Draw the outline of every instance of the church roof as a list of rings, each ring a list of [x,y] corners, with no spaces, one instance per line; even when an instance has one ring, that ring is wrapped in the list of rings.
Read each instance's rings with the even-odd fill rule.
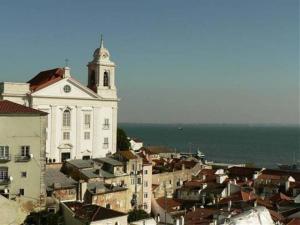
[[[42,115],[47,115],[47,113],[34,109],[29,107],[12,102],[7,100],[1,100],[0,103],[0,114],[28,114],[32,115],[33,114]]]
[[[57,68],[49,70],[39,72],[37,75],[27,82],[28,83],[30,84],[30,90],[33,92],[37,91],[54,83],[62,79],[63,79],[64,73],[64,69],[62,68]]]

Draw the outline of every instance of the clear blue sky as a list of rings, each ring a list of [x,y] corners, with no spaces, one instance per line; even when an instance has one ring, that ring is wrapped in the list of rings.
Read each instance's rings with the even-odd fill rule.
[[[110,1],[96,0],[81,1],[77,0],[25,1],[3,0],[0,4],[0,80],[25,82],[39,71],[64,65],[64,59],[68,57],[73,76],[86,84],[87,72],[86,66],[94,50],[99,44],[100,32],[104,35],[105,45],[110,51],[112,58],[117,64],[117,84],[121,100],[119,110],[119,122],[184,123],[298,123],[299,119],[299,0],[191,0],[187,1],[171,0],[114,0]]]

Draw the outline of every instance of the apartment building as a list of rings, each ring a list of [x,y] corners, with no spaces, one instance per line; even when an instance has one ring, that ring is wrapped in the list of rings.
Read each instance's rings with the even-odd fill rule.
[[[43,112],[21,105],[3,99],[0,103],[0,194],[1,194],[9,199],[13,199],[17,201],[25,211],[29,212],[33,210],[40,209],[44,205],[45,195],[44,175],[45,171],[45,145],[46,141],[45,136],[47,113]]]

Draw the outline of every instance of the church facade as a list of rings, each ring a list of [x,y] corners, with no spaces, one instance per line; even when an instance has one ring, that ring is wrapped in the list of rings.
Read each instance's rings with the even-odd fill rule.
[[[101,40],[100,47],[95,50],[93,56],[93,60],[88,63],[88,86],[83,85],[71,76],[70,68],[68,67],[42,71],[26,83],[20,83],[4,82],[0,83],[0,99],[4,100],[8,100],[40,110],[48,113],[46,133],[46,157],[48,162],[60,162],[69,159],[83,159],[103,157],[116,151],[117,117],[118,102],[117,91],[115,83],[115,63],[110,60],[110,54],[103,44],[103,40]]]

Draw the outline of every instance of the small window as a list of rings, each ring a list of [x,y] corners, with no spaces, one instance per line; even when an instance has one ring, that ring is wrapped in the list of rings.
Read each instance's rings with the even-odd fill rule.
[[[131,185],[134,185],[135,183],[135,178],[131,178]]]
[[[106,138],[108,137],[104,138],[103,148],[108,148],[109,144],[108,138]]]
[[[109,119],[105,118],[107,119],[104,119],[103,129],[109,129]]]
[[[63,132],[63,140],[70,140],[70,132]]]
[[[144,193],[144,198],[148,198],[148,193]]]
[[[28,177],[27,176],[27,172],[26,171],[22,171],[21,173],[21,177],[24,178]]]
[[[71,92],[71,87],[69,85],[65,85],[63,88],[64,92],[67,93]]]
[[[147,175],[148,173],[148,171],[146,170],[144,170],[144,174]]]
[[[28,157],[30,154],[30,146],[21,146],[21,156]]]
[[[111,208],[110,204],[106,204],[106,208],[110,209]]]
[[[84,138],[85,140],[89,140],[90,138],[90,132],[84,132]]]
[[[89,114],[85,114],[84,117],[84,124],[85,128],[90,128],[91,126],[91,115]]]
[[[9,147],[7,146],[0,146],[0,159],[5,159],[9,157]]]
[[[144,187],[148,187],[148,181],[145,181],[144,183]]]
[[[147,210],[148,208],[148,206],[145,202],[144,207],[144,209]]]
[[[141,178],[138,178],[138,184],[141,184],[142,183]]]
[[[23,196],[25,192],[24,193],[24,189],[19,189],[19,195]]]
[[[8,168],[6,167],[1,167],[0,170],[0,181],[7,180],[8,178]]]
[[[90,158],[90,156],[88,155],[84,156],[81,158],[84,160],[89,160]]]

